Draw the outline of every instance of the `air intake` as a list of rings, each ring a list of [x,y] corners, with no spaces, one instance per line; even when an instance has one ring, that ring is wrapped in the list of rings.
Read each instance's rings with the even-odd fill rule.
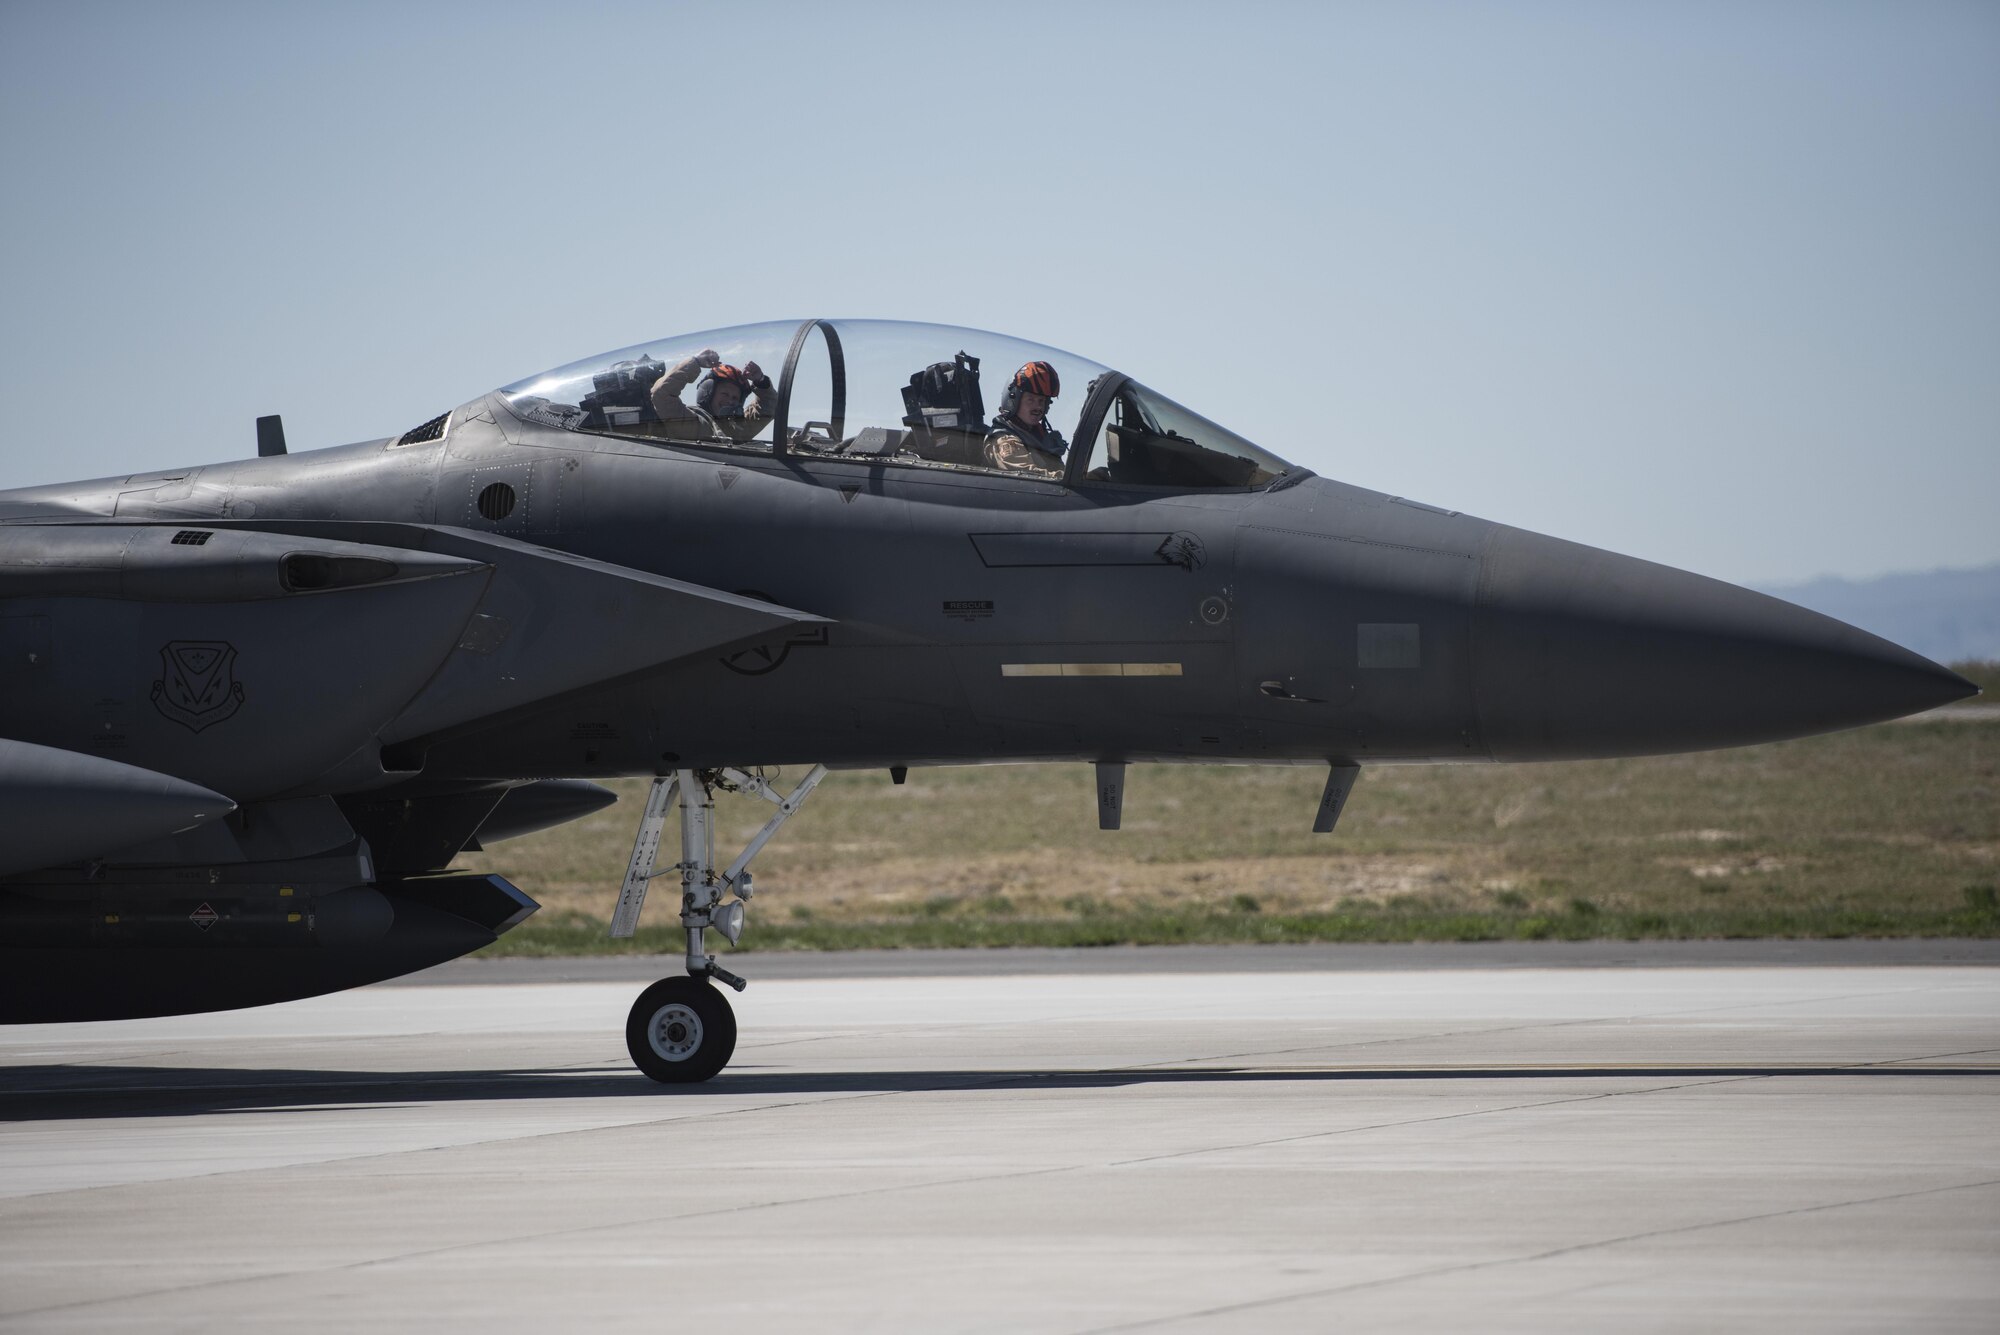
[[[396,441],[397,446],[434,441],[440,439],[450,416],[448,412],[431,419],[409,430]]]
[[[480,492],[476,500],[476,508],[482,517],[497,522],[506,518],[514,509],[517,495],[507,483],[496,482],[489,485]]]
[[[396,578],[399,572],[394,563],[376,558],[298,553],[285,556],[280,564],[280,583],[287,592],[309,592],[359,586]]]

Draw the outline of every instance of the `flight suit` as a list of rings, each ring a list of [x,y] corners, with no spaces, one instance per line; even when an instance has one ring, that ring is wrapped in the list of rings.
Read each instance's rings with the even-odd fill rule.
[[[1063,453],[1068,446],[1061,434],[1051,426],[1040,431],[1008,413],[995,416],[993,428],[985,440],[984,456],[988,466],[1004,471],[1035,473],[1060,478],[1064,472]]]
[[[651,390],[651,403],[656,414],[670,435],[687,439],[701,439],[722,436],[741,443],[749,440],[762,430],[768,420],[772,405],[766,402],[766,393],[772,389],[768,376],[744,399],[741,417],[718,417],[700,408],[682,401],[682,392],[706,370],[696,358],[689,357],[680,361],[659,378]]]

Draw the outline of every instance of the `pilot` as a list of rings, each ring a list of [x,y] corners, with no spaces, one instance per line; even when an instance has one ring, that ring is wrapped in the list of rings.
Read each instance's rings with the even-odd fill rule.
[[[650,390],[652,407],[669,434],[683,439],[725,438],[739,442],[748,441],[764,428],[775,406],[776,394],[770,379],[753,360],[739,368],[722,362],[718,352],[707,348],[673,365]],[[693,407],[682,401],[681,394],[699,376]]]
[[[984,458],[990,468],[1055,477],[1062,476],[1067,442],[1047,419],[1052,400],[1061,392],[1057,371],[1045,361],[1032,361],[1022,366],[1011,379],[984,445]]]

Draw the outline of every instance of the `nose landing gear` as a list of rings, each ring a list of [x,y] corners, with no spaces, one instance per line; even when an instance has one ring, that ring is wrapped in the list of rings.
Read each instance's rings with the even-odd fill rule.
[[[612,938],[634,935],[654,867],[668,809],[678,799],[683,857],[671,868],[681,874],[681,923],[686,934],[686,975],[665,978],[642,992],[629,1014],[626,1027],[627,1050],[641,1071],[660,1083],[702,1082],[717,1074],[732,1056],[738,1034],[733,1011],[723,994],[708,983],[711,978],[742,991],[746,981],[721,967],[707,951],[704,932],[713,926],[734,946],[743,931],[745,907],[754,892],[748,864],[826,775],[825,766],[815,766],[789,795],[780,795],[763,777],[738,770],[679,770],[653,781],[611,927]],[[726,871],[716,872],[713,855],[713,810],[715,790],[754,792],[779,808]]]

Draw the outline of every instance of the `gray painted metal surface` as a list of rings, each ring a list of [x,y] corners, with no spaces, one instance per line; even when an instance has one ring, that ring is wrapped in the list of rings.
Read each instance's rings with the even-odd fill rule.
[[[1059,477],[985,467],[965,413],[919,404],[923,375],[910,375],[900,424],[871,408],[903,348],[986,347],[979,332],[813,322],[738,330],[777,367],[777,427],[684,439],[691,418],[655,419],[632,378],[661,359],[602,360],[482,397],[394,438],[288,455],[267,427],[258,457],[0,495],[0,746],[0,791],[34,789],[54,752],[78,775],[110,764],[218,795],[238,810],[185,833],[143,814],[156,801],[111,782],[67,807],[46,846],[6,819],[0,899],[15,917],[77,931],[108,897],[184,918],[186,955],[101,935],[48,947],[0,937],[0,1015],[104,1009],[107,971],[121,994],[235,1005],[223,967],[188,987],[189,960],[230,951],[306,992],[357,971],[291,968],[317,937],[269,943],[237,925],[284,920],[287,899],[373,893],[409,922],[455,912],[464,929],[417,931],[426,949],[470,948],[512,919],[477,884],[440,898],[436,876],[464,848],[592,808],[593,795],[552,782],[677,772],[701,789],[760,766],[887,767],[1049,759],[1098,764],[1100,823],[1116,828],[1126,764],[1196,760],[1330,766],[1315,828],[1330,830],[1357,765],[1637,755],[1759,742],[1885,719],[1964,697],[1972,687],[1941,667],[1839,622],[1716,581],[1305,474],[1102,366],[1007,341],[1064,368],[1078,413]],[[710,970],[703,932],[741,923],[743,895],[728,887],[682,904],[692,970]],[[230,903],[181,906],[190,889],[228,881]]]

